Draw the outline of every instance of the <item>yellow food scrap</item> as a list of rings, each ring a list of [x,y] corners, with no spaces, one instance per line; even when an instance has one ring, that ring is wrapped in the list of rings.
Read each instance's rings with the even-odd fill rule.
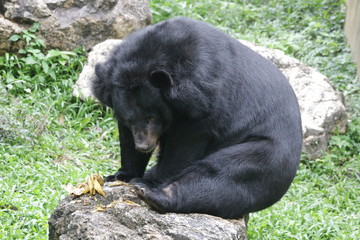
[[[126,200],[125,203],[130,205],[139,206],[140,206],[140,205],[136,203],[129,200]]]
[[[71,184],[68,184],[64,187],[67,192],[74,197],[77,197],[87,193],[89,193],[91,196],[96,194],[97,193],[105,197],[105,192],[104,192],[102,187],[104,184],[102,177],[97,174],[93,174],[86,177],[86,182],[84,183],[78,183],[76,187]]]
[[[92,213],[98,212],[102,212],[105,211],[106,207],[102,206],[97,207],[94,211],[93,209]]]
[[[131,185],[127,183],[122,181],[116,181],[109,184],[110,187],[119,186],[129,186]]]
[[[104,197],[105,197],[105,194],[102,188],[102,186],[99,182],[95,180],[94,183],[94,191],[98,192],[98,193]]]
[[[119,198],[121,199],[112,202],[105,207],[108,208],[112,208],[118,203],[123,203],[124,202],[122,198]]]
[[[64,187],[65,190],[71,195],[75,197],[77,197],[83,195],[84,188],[82,188],[76,187],[69,183],[70,184],[68,184],[65,186]]]

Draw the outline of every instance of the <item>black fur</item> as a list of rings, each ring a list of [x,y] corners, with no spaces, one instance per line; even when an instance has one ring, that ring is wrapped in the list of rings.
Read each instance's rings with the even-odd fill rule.
[[[5,4],[6,0],[0,0],[0,14],[4,15],[6,11]]]
[[[301,124],[299,108],[295,95],[287,80],[273,64],[226,34],[206,23],[184,18],[176,18],[153,25],[129,35],[123,44],[117,47],[107,61],[96,66],[97,79],[93,84],[93,92],[100,101],[113,108],[119,124],[122,166],[116,174],[107,177],[107,181],[120,180],[129,181],[136,186],[138,195],[158,212],[205,213],[227,218],[236,218],[248,213],[261,210],[273,204],[283,196],[289,187],[297,170],[302,141]],[[144,174],[149,159],[156,144],[160,145],[157,165]]]

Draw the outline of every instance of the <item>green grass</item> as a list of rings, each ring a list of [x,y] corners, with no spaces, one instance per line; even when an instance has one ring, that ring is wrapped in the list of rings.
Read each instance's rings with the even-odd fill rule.
[[[85,103],[76,98],[72,97],[72,86],[76,80],[82,68],[86,55],[82,49],[71,52],[52,50],[46,53],[42,51],[43,43],[33,35],[36,29],[31,30],[11,39],[16,40],[22,39],[30,35],[28,47],[22,51],[20,57],[10,54],[6,54],[0,58],[0,65],[5,67],[0,70],[1,85],[0,94],[0,166],[0,239],[47,239],[47,219],[56,206],[61,197],[65,194],[62,185],[83,181],[86,175],[98,172],[102,175],[115,170],[119,160],[116,126],[111,112],[90,101]]]
[[[349,50],[346,45],[343,32],[344,16],[344,1],[326,0],[289,0],[205,1],[156,0],[150,2],[155,22],[176,16],[187,16],[206,21],[215,25],[231,35],[252,41],[264,46],[280,49],[308,64],[315,67],[328,76],[336,88],[344,93],[350,117],[347,134],[334,133],[329,145],[329,151],[322,158],[311,160],[303,156],[297,176],[289,191],[281,201],[266,210],[251,214],[248,232],[250,239],[360,239],[360,89],[360,85],[355,76],[355,66],[351,63]],[[117,139],[118,135],[115,122],[110,111],[90,101],[84,102],[72,97],[72,86],[76,80],[86,58],[86,52],[81,48],[71,52],[52,50],[45,52],[43,48],[44,42],[36,38],[36,30],[38,26],[34,26],[22,34],[13,36],[10,41],[27,41],[27,48],[20,51],[20,55],[6,54],[0,57],[0,239],[47,239],[47,219],[65,193],[61,185],[85,180],[85,176],[91,173],[109,174],[118,168],[119,151]]]

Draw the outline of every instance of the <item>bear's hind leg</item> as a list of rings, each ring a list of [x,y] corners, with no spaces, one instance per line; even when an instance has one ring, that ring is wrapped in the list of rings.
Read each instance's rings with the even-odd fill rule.
[[[271,205],[280,199],[288,188],[295,174],[298,163],[296,156],[287,156],[272,151],[278,149],[274,146],[270,146],[265,140],[257,142],[245,143],[222,149],[197,162],[193,165],[183,170],[178,176],[159,186],[151,187],[147,184],[137,183],[133,183],[136,187],[137,194],[154,209],[160,212],[199,213],[204,213],[227,218],[238,218],[245,214],[263,209]]]

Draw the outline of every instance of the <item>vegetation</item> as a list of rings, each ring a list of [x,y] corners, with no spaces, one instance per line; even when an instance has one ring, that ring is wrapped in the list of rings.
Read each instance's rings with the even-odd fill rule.
[[[153,0],[151,6],[155,22],[181,15],[203,20],[213,24],[236,37],[250,40],[264,46],[280,49],[308,64],[315,67],[328,76],[336,88],[344,93],[350,117],[347,134],[339,134],[335,131],[329,145],[329,151],[322,158],[311,160],[304,156],[295,181],[290,190],[282,200],[270,208],[250,215],[249,230],[249,239],[360,239],[360,152],[360,85],[355,76],[355,68],[350,59],[349,50],[346,45],[343,32],[344,16],[344,0],[298,0],[294,1],[280,0],[213,1],[197,0]],[[47,219],[65,193],[61,185],[82,181],[89,173],[109,174],[117,169],[119,156],[117,129],[110,110],[99,106],[92,101],[82,102],[72,96],[72,87],[78,76],[86,58],[86,52],[81,48],[71,52],[55,50],[44,51],[44,42],[35,36],[38,24],[26,31],[12,37],[9,41],[25,41],[26,47],[17,54],[4,54],[0,59],[0,192],[0,239],[47,239]]]

